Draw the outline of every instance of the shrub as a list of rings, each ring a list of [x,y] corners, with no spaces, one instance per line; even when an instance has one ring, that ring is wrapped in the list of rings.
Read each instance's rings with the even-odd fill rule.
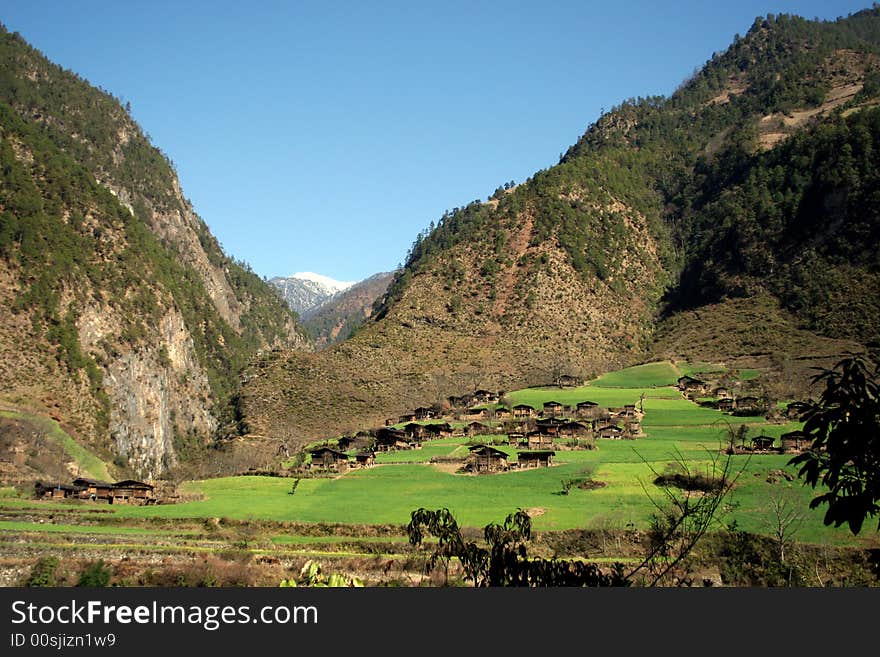
[[[59,560],[55,557],[42,557],[34,565],[28,578],[24,585],[28,587],[52,587],[57,586],[57,570],[59,566]]]
[[[82,587],[104,587],[108,586],[112,575],[112,568],[102,560],[98,560],[87,565],[80,574],[77,586]]]

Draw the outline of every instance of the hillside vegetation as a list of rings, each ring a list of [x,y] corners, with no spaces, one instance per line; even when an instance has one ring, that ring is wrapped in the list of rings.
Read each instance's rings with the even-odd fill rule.
[[[303,348],[308,342],[283,302],[245,265],[227,256],[182,194],[171,161],[157,149],[114,97],[50,62],[16,35],[0,29],[0,303],[5,311],[0,322],[0,401],[11,408],[64,418],[79,441],[116,454],[122,464],[143,475],[156,475],[199,453],[221,435],[235,431],[238,372],[258,349],[276,346]]]
[[[550,383],[561,373],[583,378],[657,357],[673,360],[693,356],[716,363],[737,358],[739,367],[786,367],[789,392],[805,390],[807,368],[784,365],[804,358],[819,366],[847,350],[862,350],[878,337],[878,213],[874,203],[878,120],[880,9],[870,9],[831,23],[784,15],[756,19],[750,30],[709,61],[670,97],[631,98],[605,114],[552,166],[518,185],[504,184],[486,201],[477,200],[447,212],[418,236],[375,316],[353,338],[316,356],[279,352],[250,368],[242,402],[246,420],[255,434],[301,440],[363,424],[478,387],[504,390]]]

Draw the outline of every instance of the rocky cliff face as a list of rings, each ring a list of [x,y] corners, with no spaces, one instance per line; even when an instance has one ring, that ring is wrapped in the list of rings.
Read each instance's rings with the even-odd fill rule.
[[[0,297],[4,311],[0,324],[0,350],[5,384],[0,399],[5,406],[59,417],[82,443],[113,453],[120,468],[143,477],[157,477],[182,460],[205,457],[204,446],[236,430],[232,400],[241,367],[262,347],[312,348],[297,320],[265,283],[245,266],[227,256],[183,194],[171,163],[149,140],[116,99],[48,61],[17,36],[0,29],[0,143],[3,172],[0,185]]]

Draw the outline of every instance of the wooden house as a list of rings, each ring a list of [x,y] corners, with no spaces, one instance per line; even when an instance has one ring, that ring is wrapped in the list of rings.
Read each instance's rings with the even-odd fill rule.
[[[553,447],[554,436],[540,431],[527,433],[527,445],[529,450],[535,450],[548,449]]]
[[[542,413],[546,416],[554,416],[563,413],[563,405],[556,401],[551,401],[543,403]]]
[[[155,503],[156,499],[153,493],[155,487],[147,483],[135,480],[123,480],[113,484],[110,501],[111,504],[150,504]]]
[[[712,396],[713,396],[720,400],[723,399],[727,399],[732,397],[732,393],[728,388],[723,386],[720,386],[715,388],[712,392]]]
[[[504,420],[509,419],[513,416],[511,410],[505,407],[499,407],[495,409],[495,418],[499,420]]]
[[[785,406],[784,410],[783,415],[786,419],[796,420],[800,419],[804,411],[803,407],[802,402],[791,402]]]
[[[77,498],[85,489],[80,486],[55,483],[51,483],[45,484],[41,482],[35,482],[35,493],[36,497],[46,499],[56,499]]]
[[[596,437],[602,439],[622,439],[625,435],[625,431],[623,427],[613,424],[605,424],[598,427],[595,432]]]
[[[506,452],[500,450],[490,446],[481,444],[469,448],[468,467],[472,472],[481,473],[501,472],[508,468],[507,460],[508,456]]]
[[[355,458],[356,464],[360,467],[372,467],[375,463],[375,453],[372,451],[367,450],[356,453]]]
[[[72,482],[74,486],[80,487],[82,490],[79,495],[80,497],[93,500],[102,499],[110,500],[112,496],[113,483],[84,478],[77,478]]]
[[[448,423],[432,423],[430,424],[424,425],[425,436],[428,438],[441,438],[453,436],[453,427]]]
[[[627,420],[623,423],[624,433],[625,438],[635,438],[639,436],[643,435],[641,431],[641,424],[639,420]]]
[[[415,422],[412,422],[407,424],[402,428],[407,437],[417,440],[421,440],[425,438],[427,433],[425,426]]]
[[[403,430],[387,427],[383,427],[376,432],[375,447],[376,451],[387,451],[395,449],[408,449],[412,448],[411,440]]]
[[[329,447],[326,446],[308,450],[311,457],[309,468],[332,470],[346,469],[349,462],[349,456],[345,453]]]
[[[706,392],[707,388],[707,383],[699,379],[686,375],[677,379],[677,388],[682,392],[686,394],[702,394]]]
[[[753,450],[758,451],[766,451],[772,449],[774,443],[774,439],[775,438],[761,435],[753,438],[751,442]]]
[[[471,395],[475,403],[482,404],[492,404],[497,403],[499,399],[499,395],[494,392],[486,390],[477,390]]]
[[[564,422],[558,426],[558,435],[576,438],[579,437],[585,437],[592,434],[592,426],[576,421],[572,421],[568,422]]]
[[[529,405],[523,404],[519,404],[512,407],[513,415],[516,418],[523,418],[536,417],[537,413],[536,409]]]
[[[473,407],[466,410],[465,415],[466,419],[487,419],[489,416],[489,410],[484,407]]]
[[[745,396],[735,400],[734,414],[740,416],[762,415],[766,410],[764,407],[763,403],[758,397],[752,396]]]
[[[488,425],[475,421],[466,425],[465,430],[466,435],[471,436],[481,435],[485,435],[491,433],[492,429]]]
[[[585,400],[576,404],[575,411],[576,415],[579,417],[591,418],[595,416],[599,408],[598,404],[596,402]]]
[[[414,414],[416,420],[432,419],[438,416],[434,409],[427,407],[420,407],[415,409]]]
[[[407,423],[415,421],[417,419],[415,413],[407,413],[399,416],[397,423]]]
[[[718,399],[717,404],[717,410],[728,413],[733,411],[735,408],[735,402],[733,398],[728,397]]]
[[[813,442],[803,430],[796,430],[781,435],[780,437],[782,449],[788,452],[799,452],[809,448]]]
[[[466,408],[474,404],[475,401],[471,395],[465,395],[463,396],[451,396],[446,399],[448,403],[451,408]]]
[[[558,377],[557,382],[558,386],[563,388],[568,387],[576,387],[582,385],[583,383],[582,379],[578,377],[571,375],[565,374]]]
[[[526,468],[549,467],[552,463],[552,459],[556,452],[552,450],[531,450],[529,451],[522,451],[518,452],[518,468],[522,469]]]
[[[569,422],[565,418],[552,417],[539,418],[535,423],[536,428],[539,430],[544,430],[548,432],[558,433],[559,427]]]
[[[508,438],[508,445],[514,447],[527,444],[526,434],[519,432],[510,432],[507,434]]]

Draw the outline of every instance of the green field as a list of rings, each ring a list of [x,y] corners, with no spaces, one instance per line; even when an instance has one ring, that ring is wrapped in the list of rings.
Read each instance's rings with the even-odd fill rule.
[[[429,464],[432,457],[466,456],[468,443],[478,439],[489,442],[498,436],[443,439],[425,442],[422,449],[379,453],[374,468],[353,470],[340,477],[301,478],[293,495],[291,478],[242,476],[183,483],[182,493],[201,493],[201,500],[178,504],[104,508],[117,518],[132,521],[167,518],[222,518],[308,523],[384,524],[405,525],[414,509],[448,507],[463,526],[478,528],[500,519],[520,507],[531,511],[535,530],[647,527],[663,491],[652,483],[654,478],[675,463],[684,461],[692,472],[706,472],[713,462],[721,462],[731,429],[744,424],[748,429],[747,439],[761,434],[775,437],[800,426],[795,423],[773,425],[758,417],[735,418],[687,400],[670,384],[681,370],[669,363],[655,363],[612,373],[580,388],[531,388],[508,393],[512,404],[527,403],[539,408],[550,399],[569,405],[589,399],[603,406],[641,405],[645,412],[641,428],[646,436],[633,440],[597,440],[595,450],[557,450],[553,467],[476,476],[457,473],[455,464]],[[814,492],[795,479],[786,454],[733,456],[733,470],[740,473],[725,520],[755,533],[769,533],[768,500],[782,496],[796,500],[805,518],[798,540],[814,542],[856,542],[845,529],[826,528],[822,522],[822,510],[807,509]],[[21,511],[29,507],[66,509],[78,503],[44,502],[0,496],[0,508]],[[572,487],[563,495],[563,481],[588,477],[602,484],[589,490]],[[515,459],[516,450],[503,444],[500,448]],[[0,531],[20,526],[0,523]],[[63,526],[43,531],[67,531]],[[295,540],[282,538],[281,544]]]
[[[67,433],[63,430],[57,422],[49,418],[13,411],[6,411],[0,410],[0,417],[23,421],[36,426],[43,430],[49,438],[58,444],[78,466],[83,476],[110,482],[113,478],[110,474],[106,463],[93,453],[78,443]]]
[[[644,364],[605,374],[591,382],[592,386],[600,387],[637,388],[674,385],[683,374],[672,362],[662,362]]]

